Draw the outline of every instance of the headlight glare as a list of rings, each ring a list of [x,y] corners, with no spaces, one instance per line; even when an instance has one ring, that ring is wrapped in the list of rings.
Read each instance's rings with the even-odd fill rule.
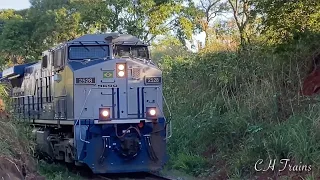
[[[154,107],[147,107],[146,109],[147,117],[152,118],[158,117],[157,116],[157,109]]]
[[[109,113],[107,110],[103,110],[102,112],[102,116],[106,117],[110,114]]]
[[[116,66],[116,73],[118,78],[122,78],[126,77],[127,72],[126,68],[126,64],[124,63],[117,63]]]
[[[151,109],[149,112],[149,113],[151,116],[155,116],[156,114],[156,110],[155,109]]]
[[[99,120],[106,120],[110,119],[110,108],[99,108]]]
[[[124,71],[119,71],[118,74],[119,77],[124,77],[125,74]]]
[[[119,64],[118,66],[118,70],[122,71],[126,68],[125,67],[123,64]]]

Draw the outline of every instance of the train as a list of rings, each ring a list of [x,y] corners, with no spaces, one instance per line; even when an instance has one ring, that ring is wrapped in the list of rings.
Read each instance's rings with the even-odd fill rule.
[[[43,52],[40,61],[16,65],[3,70],[1,80],[7,81],[11,88],[10,96],[12,109],[17,120],[29,123],[32,128],[32,134],[36,143],[36,153],[56,161],[71,163],[77,166],[88,166],[94,174],[144,172],[156,172],[161,170],[168,161],[167,143],[172,134],[170,115],[166,118],[164,113],[166,104],[162,89],[163,81],[161,69],[150,59],[150,46],[135,36],[129,34],[109,33],[102,34],[87,34],[60,44]]]

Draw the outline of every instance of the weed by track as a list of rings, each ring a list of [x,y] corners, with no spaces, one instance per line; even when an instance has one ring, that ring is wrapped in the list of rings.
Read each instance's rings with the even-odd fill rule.
[[[195,56],[173,59],[167,57],[160,62],[164,71],[164,91],[173,115],[172,120],[174,129],[173,136],[170,140],[169,146],[170,160],[169,167],[200,176],[208,176],[214,179],[242,178],[247,179],[256,175],[254,167],[257,160],[262,159],[268,160],[273,159],[289,158],[293,161],[311,165],[315,168],[313,173],[317,173],[317,167],[320,167],[320,133],[319,129],[320,103],[316,97],[305,97],[300,94],[301,84],[309,69],[310,57],[313,53],[313,49],[304,42],[298,42],[301,44],[289,44],[286,50],[274,53],[276,48],[256,46],[241,54],[233,52],[216,52],[200,54]]]

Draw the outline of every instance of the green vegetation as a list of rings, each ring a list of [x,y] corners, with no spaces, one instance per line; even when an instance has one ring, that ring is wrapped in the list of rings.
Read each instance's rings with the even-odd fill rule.
[[[299,33],[296,37],[281,43],[275,43],[272,39],[265,42],[264,38],[270,34],[256,36],[255,44],[245,44],[240,52],[227,51],[213,52],[209,50],[194,56],[174,58],[167,57],[160,63],[165,70],[165,93],[173,113],[174,133],[169,149],[171,157],[169,166],[197,175],[201,174],[224,179],[228,178],[245,179],[258,174],[253,168],[258,159],[268,160],[263,165],[267,165],[269,159],[280,159],[289,158],[297,164],[302,163],[312,165],[312,172],[315,178],[319,175],[320,140],[319,131],[319,112],[320,104],[317,97],[303,97],[300,92],[303,80],[310,69],[314,55],[318,48],[319,34],[307,32]],[[207,173],[204,173],[204,169],[208,169]],[[282,164],[278,163],[278,167]]]
[[[262,165],[267,165],[270,158],[289,158],[297,164],[301,163],[313,166],[308,179],[319,177],[320,159],[320,139],[319,128],[320,104],[317,96],[305,97],[300,93],[304,79],[310,72],[319,52],[320,28],[320,2],[311,0],[292,1],[278,0],[200,0],[198,4],[188,0],[142,0],[135,2],[127,0],[109,0],[105,1],[91,0],[32,0],[30,9],[18,11],[10,10],[0,10],[0,66],[5,67],[14,64],[37,60],[40,52],[58,43],[89,33],[113,31],[133,34],[144,40],[152,43],[152,56],[164,71],[164,92],[172,112],[173,134],[169,144],[170,161],[167,168],[180,170],[194,175],[208,176],[214,179],[246,179],[261,175],[254,170],[254,166],[258,159],[266,160]],[[186,52],[184,39],[191,39],[192,33],[204,31],[206,35],[206,47],[196,54]],[[52,179],[72,176],[63,168],[40,163],[40,173]],[[3,141],[0,147],[3,153],[10,155],[16,151],[6,147],[15,147],[11,141]],[[217,19],[220,15],[231,16],[231,18]],[[6,128],[17,129],[10,122]],[[289,172],[289,177],[297,173]],[[11,133],[24,133],[16,130]],[[10,139],[18,143],[17,139]]]
[[[309,71],[319,47],[319,22],[314,21],[320,17],[317,11],[305,11],[310,14],[299,14],[301,21],[294,21],[289,17],[296,18],[295,12],[301,12],[302,9],[319,8],[319,4],[312,7],[305,2],[288,3],[280,2],[275,6],[257,6],[258,10],[269,13],[261,24],[265,26],[264,31],[242,42],[242,48],[239,52],[227,51],[215,51],[208,49],[197,55],[193,56],[163,58],[161,64],[165,71],[165,93],[173,113],[174,135],[169,145],[171,160],[169,166],[197,175],[207,175],[217,178],[248,178],[260,173],[255,172],[254,166],[258,159],[268,160],[275,158],[289,158],[297,164],[302,163],[312,165],[312,173],[315,178],[319,173],[319,111],[320,105],[317,97],[305,97],[300,94],[302,82]],[[217,41],[209,48],[216,49],[221,44]],[[309,19],[302,17],[312,16],[316,19]],[[285,34],[279,26],[286,29]],[[302,26],[306,29],[298,29]],[[265,166],[270,162],[264,162]],[[204,174],[204,168],[208,170]]]
[[[14,178],[16,177],[19,178],[25,175],[28,177],[37,177],[37,171],[35,167],[35,162],[31,155],[33,151],[33,144],[31,140],[31,130],[25,124],[21,124],[14,120],[14,117],[8,117],[4,111],[0,111],[0,156],[0,164],[1,178],[8,174]],[[0,84],[0,91],[5,93],[4,87]],[[0,94],[3,95],[3,93]]]
[[[201,14],[192,2],[176,0],[145,0],[136,2],[129,0],[109,0],[105,1],[99,0],[30,0],[31,8],[24,10],[17,11],[11,10],[0,10],[0,60],[2,65],[7,65],[37,60],[41,52],[57,44],[80,36],[89,33],[96,33],[105,32],[106,30],[132,34],[147,42],[151,42],[155,38],[160,35],[167,34],[170,30],[175,30],[180,38],[190,38],[192,33],[195,28],[194,22],[199,13]]]
[[[319,104],[318,100],[299,96],[300,68],[296,69],[298,61],[289,57],[284,62],[274,65],[282,59],[281,55],[274,54],[264,57],[251,54],[251,58],[247,55],[240,57],[234,53],[211,53],[176,61],[166,60],[170,65],[170,72],[166,75],[165,93],[173,113],[174,135],[170,142],[171,167],[179,169],[196,174],[202,173],[203,169],[213,167],[212,175],[224,169],[230,177],[245,177],[254,174],[254,164],[258,159],[281,158],[289,158],[296,161],[311,164],[315,171],[319,164],[319,133],[318,129],[319,123]],[[283,85],[284,81],[290,84]]]
[[[43,161],[39,161],[38,164],[39,173],[48,179],[53,180],[79,180],[84,179],[79,175],[75,174],[71,172],[70,172],[68,168],[60,164],[48,164],[48,163]]]

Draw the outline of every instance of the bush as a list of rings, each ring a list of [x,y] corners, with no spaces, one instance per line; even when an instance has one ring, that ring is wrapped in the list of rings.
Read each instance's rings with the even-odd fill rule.
[[[280,46],[274,47],[264,47],[260,45],[250,47],[239,54],[232,52],[222,52],[204,53],[194,56],[175,59],[169,57],[163,58],[161,66],[164,71],[164,92],[173,114],[173,136],[169,145],[169,153],[172,157],[169,166],[198,174],[200,169],[204,170],[209,161],[211,166],[215,166],[215,162],[224,162],[228,177],[246,177],[254,174],[254,163],[260,158],[291,158],[298,162],[309,163],[316,167],[320,156],[319,145],[319,133],[315,129],[319,124],[317,119],[319,114],[317,110],[320,106],[316,99],[304,97],[299,94],[303,78],[307,74],[310,59],[309,55],[314,51],[313,45],[307,46],[307,42],[298,41],[281,47],[282,51],[277,51]],[[203,166],[190,166],[187,162],[196,162],[198,161],[205,162]]]
[[[71,172],[70,172],[68,168],[60,164],[49,164],[43,161],[39,161],[38,163],[38,167],[40,174],[44,176],[48,179],[53,180],[78,180],[85,179],[78,175],[74,174]]]

